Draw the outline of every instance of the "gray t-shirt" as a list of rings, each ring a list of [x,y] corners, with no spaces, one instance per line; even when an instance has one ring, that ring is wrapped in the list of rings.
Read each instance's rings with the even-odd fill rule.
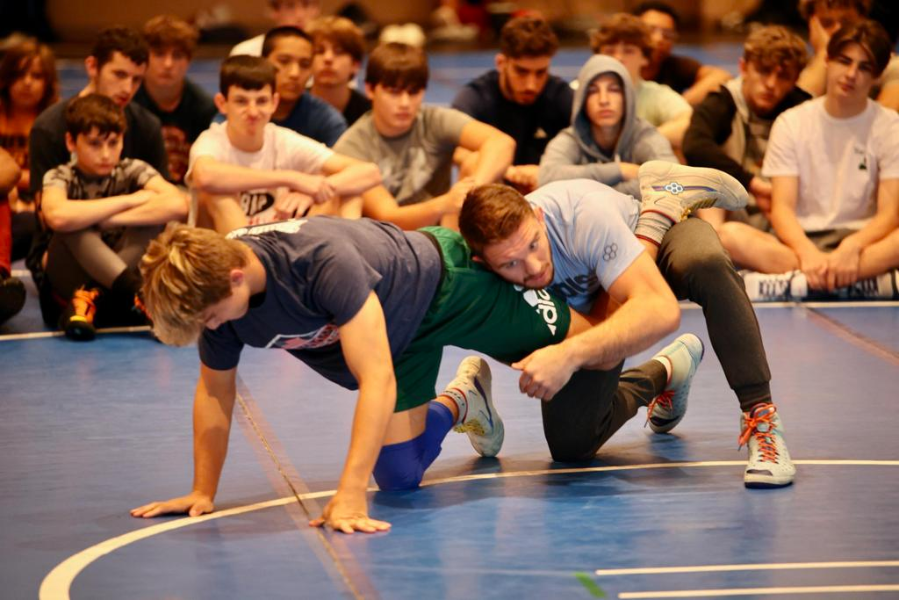
[[[455,109],[433,106],[422,106],[412,127],[406,134],[393,138],[386,138],[377,132],[371,111],[361,117],[345,132],[334,146],[336,152],[361,160],[377,164],[381,170],[383,186],[394,196],[399,205],[415,204],[445,193],[449,189],[453,154],[459,143],[463,128],[474,119]]]
[[[248,244],[266,269],[266,291],[251,298],[250,309],[242,318],[225,323],[215,330],[205,329],[198,344],[201,362],[212,369],[227,370],[237,366],[243,346],[285,349],[328,379],[348,389],[356,389],[357,384],[343,357],[338,330],[358,313],[371,291],[375,292],[382,304],[392,356],[397,358],[412,340],[434,296],[441,274],[441,258],[434,243],[420,232],[404,232],[390,224],[363,219],[356,221],[327,217],[317,217],[238,229],[228,235]]]
[[[638,201],[604,184],[592,180],[578,179],[550,183],[526,196],[528,202],[543,209],[554,265],[554,279],[548,291],[562,298],[578,312],[588,312],[601,289],[608,289],[643,251],[643,247],[632,233],[638,221],[640,205]]]
[[[158,171],[142,160],[126,158],[119,161],[109,175],[100,177],[87,175],[75,166],[75,160],[47,171],[43,180],[43,188],[56,187],[66,191],[66,197],[70,200],[87,200],[109,198],[115,196],[131,194],[140,190],[153,178],[160,175]]]

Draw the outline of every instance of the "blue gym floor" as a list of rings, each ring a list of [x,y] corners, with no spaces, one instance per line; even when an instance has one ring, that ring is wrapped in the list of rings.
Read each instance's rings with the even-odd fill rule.
[[[711,350],[695,377],[687,417],[671,435],[655,435],[643,427],[643,411],[614,436],[592,463],[564,468],[549,461],[536,402],[517,393],[515,371],[493,362],[495,403],[506,422],[507,438],[498,459],[477,459],[465,436],[450,433],[421,490],[403,493],[371,492],[370,513],[394,525],[389,533],[347,536],[307,527],[334,491],[348,444],[355,395],[326,382],[286,353],[246,349],[240,368],[240,398],[215,514],[199,518],[133,519],[129,508],[189,492],[192,476],[191,403],[198,370],[197,350],[164,347],[145,333],[101,334],[94,342],[78,344],[42,331],[33,290],[25,311],[0,329],[3,386],[0,428],[0,597],[13,599],[288,598],[698,598],[702,597],[797,598],[896,598],[898,589],[898,303],[757,306],[768,353],[774,394],[798,471],[795,485],[781,490],[746,490],[741,479],[746,452],[737,450],[739,407]],[[435,57],[430,100],[446,103],[457,85],[490,66],[490,54]],[[686,304],[681,327],[708,341],[701,311]],[[585,53],[563,52],[556,72],[571,77]],[[450,381],[463,351],[447,349],[439,384]],[[203,85],[215,85],[214,62],[193,68]],[[712,48],[726,66],[736,65],[738,48]],[[68,89],[77,90],[76,71],[68,71]]]
[[[348,442],[354,395],[328,383],[285,353],[246,350],[240,369],[241,397],[215,514],[202,518],[133,519],[127,509],[188,492],[191,481],[191,400],[199,363],[194,349],[167,348],[144,334],[100,335],[94,343],[77,344],[61,338],[0,340],[0,360],[7,374],[0,425],[0,556],[4,598],[62,598],[553,598],[646,598],[748,596],[897,597],[897,418],[897,306],[759,307],[773,374],[773,390],[799,470],[795,486],[779,490],[746,490],[741,483],[745,451],[737,451],[738,406],[711,351],[695,377],[687,419],[670,435],[655,435],[642,427],[642,413],[618,433],[592,463],[564,469],[548,460],[535,401],[517,394],[515,372],[493,362],[495,402],[506,421],[507,440],[498,460],[477,459],[464,435],[450,434],[421,491],[370,494],[371,514],[394,524],[390,533],[347,536],[308,528],[308,513],[317,514],[336,486]],[[706,336],[701,311],[685,306],[682,330]],[[464,352],[447,350],[440,381],[448,381]]]

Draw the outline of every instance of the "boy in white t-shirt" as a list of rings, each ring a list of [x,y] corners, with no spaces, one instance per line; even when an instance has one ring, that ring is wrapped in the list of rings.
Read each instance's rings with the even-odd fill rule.
[[[197,193],[199,202],[197,224],[225,232],[248,225],[287,219],[306,214],[332,214],[352,218],[360,217],[361,210],[361,193],[379,184],[381,179],[377,166],[340,155],[323,145],[292,131],[269,123],[278,103],[278,94],[274,92],[275,68],[263,58],[247,56],[233,56],[224,61],[220,74],[220,92],[214,99],[218,108],[226,117],[226,123],[214,124],[200,136],[191,149],[189,170],[185,179]]]
[[[869,91],[889,61],[891,44],[885,30],[874,21],[866,20],[843,27],[832,36],[828,49],[826,96],[802,104],[782,114],[773,125],[763,166],[763,175],[771,179],[773,188],[771,221],[777,237],[736,222],[724,224],[719,235],[735,262],[756,272],[744,274],[751,299],[774,300],[820,296],[879,298],[897,298],[898,234],[898,116],[868,98]]]

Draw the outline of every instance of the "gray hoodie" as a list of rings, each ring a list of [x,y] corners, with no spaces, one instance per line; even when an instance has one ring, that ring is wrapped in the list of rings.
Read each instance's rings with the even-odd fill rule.
[[[617,59],[601,55],[594,55],[583,66],[578,76],[579,86],[574,97],[571,126],[559,133],[548,145],[540,163],[539,176],[540,186],[554,181],[582,178],[592,179],[611,186],[621,192],[640,198],[639,184],[637,180],[623,181],[619,162],[639,164],[652,160],[664,160],[678,162],[668,141],[650,124],[636,116],[635,105],[635,94],[628,71]],[[590,123],[584,109],[590,85],[598,76],[610,72],[617,74],[623,83],[625,102],[622,130],[613,153],[609,155],[602,150],[593,139]]]

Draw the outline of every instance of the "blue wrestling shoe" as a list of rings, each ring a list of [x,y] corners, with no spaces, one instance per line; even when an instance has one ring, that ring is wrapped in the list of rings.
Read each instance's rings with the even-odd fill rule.
[[[491,392],[492,375],[488,363],[480,357],[470,355],[461,362],[455,379],[450,383],[442,394],[454,400],[459,410],[459,417],[454,431],[467,433],[473,448],[483,457],[494,457],[500,452],[504,438],[504,423],[492,403]]]
[[[692,379],[704,355],[704,345],[698,337],[692,334],[684,334],[676,339],[652,358],[671,365],[671,375],[664,392],[658,396],[648,405],[647,422],[655,433],[666,433],[673,429],[682,419],[686,412],[689,391]]]

